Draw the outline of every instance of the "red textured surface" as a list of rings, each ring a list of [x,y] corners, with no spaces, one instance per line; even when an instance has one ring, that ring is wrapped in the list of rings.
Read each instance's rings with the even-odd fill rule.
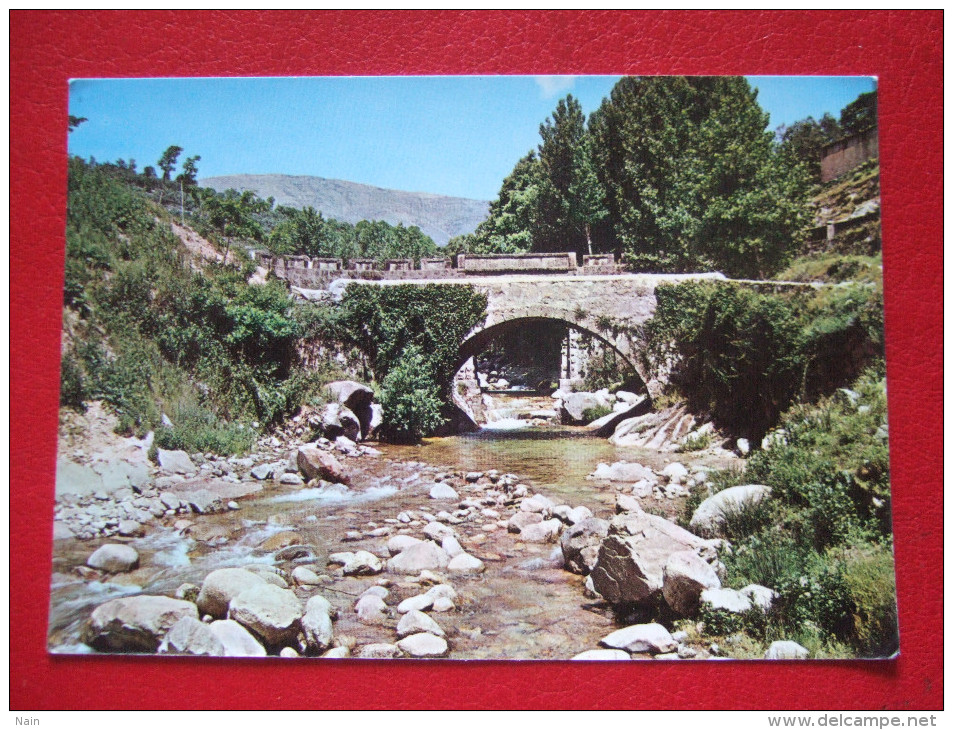
[[[936,709],[942,707],[942,351],[942,12],[548,11],[518,12],[36,12],[12,11],[11,16],[11,402],[10,709],[66,709],[594,708],[603,709]],[[896,661],[800,663],[479,663],[216,661],[107,657],[49,657],[45,650],[57,412],[59,331],[65,220],[67,81],[70,77],[475,74],[501,73],[857,74],[879,76],[883,230],[891,448],[902,655]]]

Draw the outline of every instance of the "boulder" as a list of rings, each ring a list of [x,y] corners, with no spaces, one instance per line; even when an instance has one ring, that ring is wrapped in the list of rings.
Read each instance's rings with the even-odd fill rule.
[[[78,496],[88,496],[104,489],[103,477],[90,467],[74,463],[65,459],[60,459],[57,463],[55,492],[57,499],[67,495]]]
[[[171,450],[157,449],[157,461],[160,468],[167,473],[176,473],[183,474],[194,473],[198,470],[189,456],[185,451],[179,450]]]
[[[569,524],[575,525],[589,518],[593,517],[592,511],[588,508],[584,506],[578,506],[572,509],[571,509],[567,516]]]
[[[663,569],[663,595],[666,602],[675,612],[682,616],[692,616],[697,612],[701,593],[707,589],[720,588],[721,584],[714,568],[693,551],[682,551],[671,554]]]
[[[644,604],[660,597],[663,585],[663,568],[673,553],[689,550],[697,552],[708,562],[717,561],[717,552],[713,545],[663,518],[643,512],[628,512],[612,518],[607,536],[600,546],[597,562],[591,573],[595,590],[612,604]]]
[[[276,533],[266,538],[260,545],[261,549],[270,552],[275,552],[294,545],[299,545],[303,543],[303,539],[297,532],[290,530],[280,532]]]
[[[572,657],[572,660],[589,661],[606,661],[625,660],[627,661],[631,659],[630,655],[625,651],[618,649],[597,649],[585,651]]]
[[[316,479],[323,479],[328,481],[346,484],[350,484],[350,478],[343,466],[332,454],[321,449],[313,444],[306,444],[299,447],[297,453],[297,467],[307,480]]]
[[[361,425],[357,416],[347,407],[339,403],[330,403],[325,406],[321,418],[321,431],[326,438],[333,440],[340,436],[345,436],[353,442],[361,438]]]
[[[207,489],[199,489],[186,493],[183,497],[192,510],[199,514],[206,514],[224,511],[226,509],[225,504],[219,495]]]
[[[629,626],[614,632],[601,640],[600,644],[609,648],[622,650],[632,653],[649,653],[656,654],[672,652],[677,648],[677,643],[665,627],[656,623]]]
[[[423,632],[408,636],[397,643],[399,649],[410,656],[420,658],[445,656],[449,650],[447,642],[442,638],[430,633]]]
[[[551,519],[535,524],[531,524],[523,528],[520,533],[520,539],[526,542],[537,543],[543,543],[556,542],[563,528],[563,523],[557,519]]]
[[[436,622],[426,614],[417,610],[413,610],[406,613],[397,624],[397,634],[400,639],[410,635],[418,633],[430,633],[437,636],[445,636],[445,633]]]
[[[540,513],[545,517],[549,517],[556,506],[553,501],[541,494],[537,494],[533,496],[522,500],[520,504],[520,511],[535,513]]]
[[[774,602],[778,597],[778,593],[767,587],[755,584],[750,584],[739,591],[751,601],[752,605],[759,608],[766,613],[770,611]]]
[[[250,470],[250,475],[255,479],[260,480],[264,480],[272,478],[276,472],[275,464],[260,464]]]
[[[335,381],[326,386],[329,395],[338,403],[349,409],[359,422],[360,437],[366,438],[380,423],[379,419],[375,424],[373,401],[374,393],[371,388],[355,381]]]
[[[158,649],[159,654],[191,655],[196,656],[225,656],[225,648],[222,641],[212,631],[209,625],[193,617],[184,617],[175,623],[163,639]]]
[[[450,556],[439,546],[429,541],[410,546],[388,561],[387,567],[390,572],[400,574],[415,575],[424,570],[444,570],[450,562]]]
[[[425,535],[433,540],[441,541],[448,536],[455,536],[455,532],[453,528],[436,521],[428,523],[424,528],[423,531]]]
[[[559,410],[562,423],[566,425],[578,425],[587,423],[584,412],[606,405],[607,401],[594,393],[580,392],[566,394]]]
[[[665,466],[661,472],[662,475],[668,478],[671,483],[681,484],[687,478],[689,473],[687,468],[679,462],[673,462]]]
[[[702,608],[712,612],[725,612],[735,614],[744,613],[752,609],[753,605],[750,599],[740,591],[728,588],[712,588],[702,591],[699,597],[699,603]]]
[[[267,584],[263,578],[249,571],[238,568],[225,568],[214,571],[207,575],[203,583],[196,602],[199,610],[203,613],[219,619],[226,618],[230,601],[241,592],[249,588]]]
[[[596,564],[601,543],[608,533],[609,527],[609,521],[597,518],[591,517],[569,527],[563,532],[560,542],[567,569],[574,573],[582,575],[588,575]]]
[[[303,613],[300,601],[291,590],[280,588],[271,584],[262,582],[261,584],[248,587],[232,599],[229,604],[228,618],[235,620],[261,639],[266,646],[275,647],[290,645],[296,639]]]
[[[770,496],[772,489],[766,485],[748,485],[734,486],[719,492],[704,500],[694,512],[690,522],[691,528],[700,534],[711,536],[719,535],[724,525],[726,512],[737,511],[751,505],[757,504],[762,500]]]
[[[804,647],[793,641],[774,641],[765,653],[764,658],[772,660],[800,660],[809,658],[809,651]]]
[[[103,545],[90,555],[86,563],[90,567],[112,573],[128,572],[138,567],[139,563],[139,553],[129,545],[111,543]]]
[[[304,566],[296,566],[292,572],[291,578],[296,585],[307,587],[319,585],[323,582],[321,577],[310,569]]]
[[[441,546],[447,553],[450,557],[452,559],[465,552],[461,545],[456,537],[452,535],[448,535],[443,538],[441,542]]]
[[[398,613],[405,614],[414,611],[424,611],[432,607],[436,597],[429,592],[407,598],[400,603],[397,608]]]
[[[595,471],[588,476],[594,479],[601,479],[618,482],[629,482],[633,483],[643,480],[656,481],[656,476],[652,470],[638,463],[616,462],[610,465],[605,463],[599,463]]]
[[[119,521],[117,529],[118,533],[122,536],[131,537],[136,537],[144,535],[144,529],[141,523],[134,520],[125,519]]]
[[[210,630],[223,646],[223,657],[263,657],[267,655],[265,648],[240,624],[232,620],[217,620],[208,624]]]
[[[156,651],[166,633],[182,618],[199,618],[195,604],[163,596],[151,596],[139,595],[111,600],[95,608],[83,631],[83,642],[98,650],[109,652],[152,653]]]

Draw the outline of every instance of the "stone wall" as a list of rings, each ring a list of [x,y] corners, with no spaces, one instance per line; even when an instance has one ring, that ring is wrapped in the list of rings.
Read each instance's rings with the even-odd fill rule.
[[[850,136],[824,147],[821,154],[821,182],[827,182],[840,176],[870,159],[878,157],[878,131],[876,127],[868,131]]]

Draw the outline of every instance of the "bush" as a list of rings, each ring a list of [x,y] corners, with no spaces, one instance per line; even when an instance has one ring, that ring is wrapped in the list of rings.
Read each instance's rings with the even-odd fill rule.
[[[403,360],[392,368],[381,384],[381,395],[380,400],[383,411],[383,422],[378,430],[385,439],[401,443],[418,443],[423,436],[431,432],[444,422],[441,412],[442,401],[437,387],[428,372],[425,359],[415,347],[410,347],[404,354]]]
[[[861,655],[873,657],[890,655],[897,651],[899,646],[894,559],[891,548],[883,543],[872,546],[862,546],[849,552],[846,561],[846,583],[855,608],[854,617],[854,633],[857,647]]]
[[[598,405],[584,410],[582,414],[582,419],[584,423],[589,423],[612,413],[613,413],[613,409],[609,406]]]

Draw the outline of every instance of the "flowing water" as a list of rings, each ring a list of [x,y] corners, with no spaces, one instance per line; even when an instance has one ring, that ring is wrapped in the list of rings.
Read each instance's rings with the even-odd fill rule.
[[[428,493],[438,472],[497,471],[516,474],[533,490],[549,497],[558,504],[585,505],[599,518],[612,516],[616,490],[608,482],[585,479],[600,462],[637,461],[659,470],[676,456],[616,447],[577,428],[527,425],[526,410],[540,404],[517,398],[501,407],[507,428],[487,428],[475,434],[429,439],[421,446],[380,445],[383,457],[346,460],[354,478],[349,492],[270,486],[258,494],[242,499],[240,511],[192,518],[202,530],[199,540],[166,526],[130,543],[140,552],[142,568],[101,581],[83,581],[75,571],[103,541],[58,540],[54,546],[49,645],[52,652],[75,653],[91,651],[81,643],[80,629],[94,607],[112,598],[138,593],[173,595],[182,582],[199,585],[211,570],[257,563],[276,565],[275,549],[262,546],[270,538],[290,533],[313,548],[315,571],[326,572],[329,553],[365,549],[382,555],[387,537],[368,537],[369,530],[379,527],[401,528],[395,517],[404,510],[453,511],[457,503],[431,501]],[[484,561],[488,570],[477,576],[452,579],[459,596],[456,612],[433,615],[447,632],[454,659],[566,659],[586,649],[597,648],[598,639],[617,628],[610,608],[583,595],[583,578],[563,570],[553,562],[553,545],[525,544],[504,529],[491,529],[490,521],[455,525],[464,549]],[[342,611],[334,634],[354,636],[358,644],[395,641],[393,626],[367,626],[357,622],[352,606],[358,595],[383,577],[391,577],[389,605],[422,591],[417,585],[386,574],[361,578],[335,576],[333,582],[318,590]],[[461,477],[450,481],[462,498],[476,495]],[[277,565],[288,571],[295,566],[288,562]],[[364,536],[352,542],[354,531],[362,531]],[[513,512],[501,509],[502,520]]]

